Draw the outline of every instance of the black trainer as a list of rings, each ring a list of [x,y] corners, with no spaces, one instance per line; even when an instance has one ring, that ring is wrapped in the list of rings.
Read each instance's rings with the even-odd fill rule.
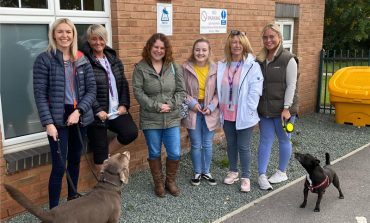
[[[210,173],[206,173],[208,174],[202,174],[201,177],[206,180],[207,180],[208,184],[213,186],[216,185],[217,185],[217,183],[215,179],[214,179]]]
[[[191,184],[195,186],[201,185],[200,184],[201,174],[195,174],[193,178],[191,180]]]

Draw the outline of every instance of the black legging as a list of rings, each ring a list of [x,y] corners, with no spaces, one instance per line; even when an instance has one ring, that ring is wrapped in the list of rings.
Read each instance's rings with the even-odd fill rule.
[[[103,126],[98,126],[93,124],[88,127],[87,132],[90,148],[92,149],[94,157],[94,164],[102,164],[104,160],[108,158],[108,138],[107,131],[108,129],[113,132],[117,134],[117,139],[122,145],[127,145],[136,139],[138,135],[138,129],[131,116],[131,114],[127,114],[118,116],[118,117],[112,120],[108,120],[107,127]]]

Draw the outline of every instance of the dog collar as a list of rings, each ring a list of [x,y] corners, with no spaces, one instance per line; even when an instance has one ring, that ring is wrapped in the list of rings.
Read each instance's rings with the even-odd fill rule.
[[[329,180],[329,178],[326,174],[326,178],[318,185],[314,186],[312,186],[312,182],[310,178],[309,179],[309,175],[307,175],[307,179],[306,183],[308,187],[311,192],[314,192],[314,190],[319,188],[324,187],[324,188],[328,187],[330,183]]]
[[[111,178],[111,177],[106,178],[108,177],[105,175],[108,174],[114,177],[117,176],[118,178],[120,177],[119,174],[108,172],[110,171],[105,171],[102,176],[101,181],[101,182],[108,183],[112,185],[117,187],[121,187],[122,185],[122,183],[121,180],[118,181],[121,182],[120,184],[119,184],[115,182],[113,182],[107,178]]]

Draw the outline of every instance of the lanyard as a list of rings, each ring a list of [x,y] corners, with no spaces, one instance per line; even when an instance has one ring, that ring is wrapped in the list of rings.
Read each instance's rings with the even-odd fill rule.
[[[239,61],[236,66],[233,72],[232,71],[232,75],[230,78],[230,66],[229,64],[228,71],[228,75],[229,91],[229,102],[232,102],[232,97],[233,87],[233,83],[234,77],[240,66],[242,62],[240,61]]]
[[[105,54],[103,57],[105,69],[107,74],[108,83],[109,89],[109,91],[111,95],[111,97],[114,97],[114,94],[111,82],[111,78],[110,75],[111,71],[109,63],[106,57],[105,58]]]
[[[112,97],[114,97],[114,94],[111,82],[110,74],[111,72],[110,66],[106,57],[105,56],[103,57],[105,64],[105,68],[107,73],[107,77],[108,81],[109,89],[111,96]]]

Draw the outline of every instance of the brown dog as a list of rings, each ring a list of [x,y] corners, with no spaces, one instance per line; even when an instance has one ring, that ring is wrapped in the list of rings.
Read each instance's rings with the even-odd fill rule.
[[[121,193],[122,185],[128,183],[130,153],[126,151],[122,154],[118,153],[105,160],[100,175],[100,179],[96,186],[87,194],[77,199],[71,200],[48,211],[44,210],[40,207],[35,206],[25,195],[15,188],[5,183],[4,186],[12,198],[25,208],[44,222],[63,223],[79,223],[83,222],[92,223],[112,223],[119,222],[119,218],[121,213]]]

